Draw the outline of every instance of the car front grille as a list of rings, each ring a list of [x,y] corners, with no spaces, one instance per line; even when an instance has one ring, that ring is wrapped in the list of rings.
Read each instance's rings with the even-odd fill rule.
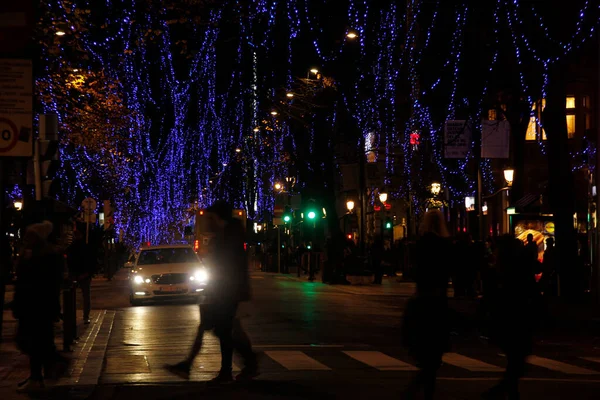
[[[188,274],[178,273],[166,273],[168,274],[152,275],[151,280],[156,284],[166,285],[179,284],[185,283],[189,280]]]
[[[186,289],[180,289],[182,290],[174,291],[165,291],[167,292],[157,290],[153,291],[153,294],[156,295],[163,295],[167,296],[172,295],[178,295],[185,294],[189,291]]]

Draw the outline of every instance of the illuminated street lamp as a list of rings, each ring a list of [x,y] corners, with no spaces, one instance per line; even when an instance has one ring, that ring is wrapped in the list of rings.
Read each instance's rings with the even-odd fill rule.
[[[311,68],[307,74],[307,80],[310,79],[310,75],[311,73],[315,75],[317,75],[319,72],[319,70],[315,68]]]
[[[278,114],[278,112],[274,110],[269,113],[273,116],[279,115]]]
[[[288,92],[287,94],[286,92],[286,97],[291,98],[295,97],[294,96],[294,94],[290,92]]]
[[[256,127],[252,130],[255,132],[259,132],[260,130],[260,128]]]
[[[21,200],[15,200],[13,203],[14,208],[18,211],[21,211],[23,204]]]
[[[354,209],[355,205],[354,201],[350,200],[349,199],[346,203],[347,208],[350,213],[352,213],[353,209]]]
[[[347,33],[346,37],[350,39],[354,39],[358,37],[358,35],[354,32],[351,32]]]
[[[382,192],[380,193],[379,194],[379,200],[382,202],[380,203],[385,203],[387,201],[388,195],[386,192]]]
[[[431,184],[431,193],[435,196],[436,196],[440,193],[441,189],[441,187],[440,183],[435,182]]]
[[[507,184],[507,186],[511,187],[513,182],[514,176],[514,169],[510,168],[506,168],[503,172],[504,172],[504,177]]]
[[[275,190],[279,191],[282,190],[283,185],[282,187],[281,183],[278,182],[274,184],[274,186]]]
[[[257,231],[260,232],[262,229],[262,224],[260,224],[256,226]]]
[[[64,36],[66,33],[62,30],[57,30],[55,33],[55,35],[60,36]]]
[[[241,149],[240,148],[236,148],[235,151],[236,153],[240,153],[241,151]]]

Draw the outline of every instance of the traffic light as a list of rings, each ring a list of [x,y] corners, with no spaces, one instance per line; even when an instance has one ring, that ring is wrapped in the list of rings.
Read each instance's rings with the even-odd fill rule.
[[[316,212],[312,210],[308,211],[307,215],[308,219],[313,220],[316,218]]]
[[[36,150],[38,151],[40,166],[40,179],[41,187],[37,188],[41,190],[41,197],[54,197],[59,191],[59,183],[55,178],[60,167],[59,152],[58,129],[58,118],[56,114],[43,114],[39,116],[39,138]]]
[[[288,207],[287,206],[282,217],[283,220],[286,225],[292,221],[292,210]]]
[[[385,229],[392,229],[393,225],[393,224],[390,218],[386,219],[385,224]]]

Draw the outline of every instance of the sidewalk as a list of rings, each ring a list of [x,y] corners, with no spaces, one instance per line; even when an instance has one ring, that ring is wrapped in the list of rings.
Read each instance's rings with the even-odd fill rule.
[[[15,336],[18,322],[12,316],[12,311],[4,311],[3,341],[0,344],[0,398],[5,399],[22,398],[16,391],[17,383],[26,379],[29,375],[29,368],[28,357],[20,352],[16,346],[15,341]],[[72,376],[78,360],[78,356],[82,354],[79,350],[89,336],[90,331],[94,328],[95,324],[99,323],[103,312],[99,310],[93,310],[90,317],[93,322],[89,325],[84,325],[82,310],[77,310],[77,333],[79,337],[79,341],[73,345],[71,352],[62,352],[63,346],[63,336],[62,321],[55,324],[55,344],[60,353],[71,360],[67,373],[68,376]],[[62,379],[57,382],[48,382],[47,387],[57,386]]]

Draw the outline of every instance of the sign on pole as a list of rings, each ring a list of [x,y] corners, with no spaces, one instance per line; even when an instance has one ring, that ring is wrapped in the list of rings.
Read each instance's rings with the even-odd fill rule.
[[[33,82],[32,77],[32,60],[6,59],[0,59],[0,156],[21,157],[30,157],[32,153],[32,122],[33,118],[32,99]]]
[[[482,123],[482,139],[481,158],[509,158],[509,147],[510,125],[508,121],[484,120]]]
[[[94,212],[97,206],[96,200],[90,197],[88,197],[82,201],[82,205],[84,212],[84,217],[86,224],[86,245],[89,241],[89,223],[96,223],[96,216]]]
[[[444,158],[466,158],[471,148],[471,143],[472,131],[470,122],[463,120],[449,120],[445,122],[444,137]]]

